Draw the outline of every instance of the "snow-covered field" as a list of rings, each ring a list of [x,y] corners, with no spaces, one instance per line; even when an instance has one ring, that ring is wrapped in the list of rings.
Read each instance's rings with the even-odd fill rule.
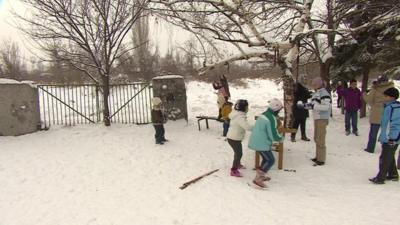
[[[367,139],[368,119],[360,120],[360,137],[344,135],[343,116],[335,112],[328,129],[328,153],[327,166],[314,168],[310,160],[314,155],[314,144],[310,142],[285,143],[284,169],[297,172],[280,171],[275,168],[270,173],[272,179],[267,190],[258,190],[248,186],[254,175],[253,167],[254,153],[246,149],[244,153],[243,162],[249,169],[243,171],[244,178],[235,178],[228,175],[233,155],[231,149],[221,136],[221,125],[210,121],[210,130],[198,131],[195,115],[216,115],[216,98],[210,84],[191,82],[188,86],[190,119],[188,124],[184,121],[170,122],[166,125],[167,137],[171,141],[164,146],[155,146],[153,138],[154,132],[152,126],[116,125],[107,128],[101,125],[85,125],[73,127],[54,127],[49,131],[18,137],[0,137],[0,225],[123,225],[130,224],[145,225],[149,224],[172,225],[285,225],[301,224],[308,225],[390,225],[399,224],[398,219],[400,197],[398,182],[388,182],[384,185],[371,185],[367,179],[377,173],[379,152],[370,155],[362,151]],[[232,88],[233,99],[247,98],[251,106],[250,118],[263,111],[269,98],[281,96],[281,92],[273,82],[262,80],[249,81],[248,88]],[[183,190],[178,189],[183,183],[214,168],[220,171]],[[308,135],[312,137],[312,122],[308,122]]]

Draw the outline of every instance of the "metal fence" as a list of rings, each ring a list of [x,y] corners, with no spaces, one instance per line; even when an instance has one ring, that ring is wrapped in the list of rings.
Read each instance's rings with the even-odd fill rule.
[[[110,86],[110,96],[109,100],[110,106],[110,114],[111,122],[118,123],[127,123],[144,124],[151,123],[151,100],[153,96],[152,87],[147,83],[133,83],[135,84],[113,85]]]
[[[97,123],[103,121],[103,98],[101,89],[98,85],[87,84],[83,85],[38,85],[39,95],[41,120],[45,128],[55,125],[67,125],[72,126],[78,124]],[[151,99],[153,95],[152,88],[149,83],[134,83],[130,84],[115,84],[110,86],[109,104],[110,110],[110,118],[112,123],[125,123],[146,124],[151,122]]]

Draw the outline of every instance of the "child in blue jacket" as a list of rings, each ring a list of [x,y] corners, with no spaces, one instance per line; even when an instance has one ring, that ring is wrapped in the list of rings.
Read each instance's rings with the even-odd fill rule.
[[[271,168],[275,164],[275,159],[273,154],[271,151],[273,143],[277,142],[281,142],[283,138],[279,133],[277,127],[277,117],[280,111],[283,107],[282,102],[277,99],[273,99],[269,102],[269,106],[266,112],[259,116],[253,129],[250,137],[249,144],[249,148],[256,151],[261,155],[262,159],[261,166],[256,172],[256,176],[253,181],[254,184],[260,187],[265,188],[266,186],[264,182],[269,180],[270,178],[265,175]]]
[[[384,180],[389,180],[398,181],[399,179],[398,170],[397,172],[395,157],[395,153],[400,142],[400,102],[396,101],[399,97],[399,92],[396,88],[391,88],[387,89],[384,93],[385,101],[384,106],[384,110],[382,115],[381,124],[381,131],[379,139],[382,145],[382,151],[379,160],[379,171],[376,177],[369,179],[372,183],[377,184],[384,184]]]

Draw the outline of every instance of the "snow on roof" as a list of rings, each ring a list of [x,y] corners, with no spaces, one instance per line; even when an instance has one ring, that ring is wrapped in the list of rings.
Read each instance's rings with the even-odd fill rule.
[[[163,76],[159,76],[152,78],[155,79],[183,79],[183,76],[177,75],[165,75]]]
[[[0,78],[0,84],[19,84],[22,83],[16,80],[3,78],[2,78]]]
[[[18,81],[13,79],[1,78],[0,79],[0,84],[27,84],[34,88],[36,88],[36,86],[34,82],[32,81]]]

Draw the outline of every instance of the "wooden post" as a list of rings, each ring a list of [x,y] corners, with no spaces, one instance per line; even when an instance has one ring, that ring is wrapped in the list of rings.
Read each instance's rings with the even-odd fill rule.
[[[260,156],[259,152],[256,151],[255,154],[255,165],[254,169],[258,169],[260,166]]]
[[[283,169],[283,142],[281,142],[280,144],[279,142],[278,149],[278,169],[281,170]]]

